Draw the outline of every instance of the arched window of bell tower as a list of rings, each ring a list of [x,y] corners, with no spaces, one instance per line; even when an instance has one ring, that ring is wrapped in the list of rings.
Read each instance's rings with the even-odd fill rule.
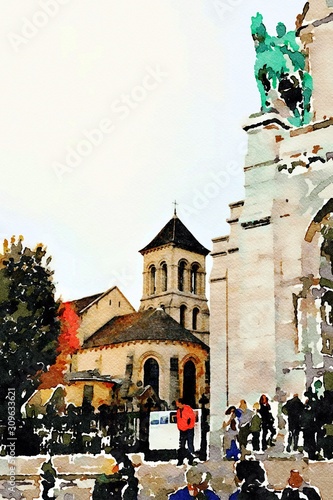
[[[198,321],[199,311],[200,313],[199,308],[195,307],[192,312],[192,328],[193,330],[197,330],[198,328]]]
[[[181,305],[180,308],[180,325],[185,328],[186,322],[186,312],[187,308],[186,305]]]
[[[163,262],[161,265],[161,282],[162,288],[161,286],[162,292],[167,291],[168,287],[168,268],[166,262]]]
[[[185,287],[186,271],[186,261],[182,260],[181,260],[178,265],[178,290],[181,291],[185,291]]]
[[[149,269],[149,294],[152,295],[156,293],[156,268],[153,264]]]
[[[199,288],[199,266],[197,263],[193,263],[191,267],[191,293],[196,294],[200,293],[199,292],[198,290]]]

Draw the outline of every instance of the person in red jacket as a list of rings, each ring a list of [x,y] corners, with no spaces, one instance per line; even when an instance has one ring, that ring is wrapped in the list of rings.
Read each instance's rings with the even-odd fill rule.
[[[179,439],[178,461],[177,465],[182,465],[184,458],[187,458],[190,465],[194,465],[194,433],[195,417],[195,413],[192,408],[188,405],[184,404],[184,400],[180,398],[176,401],[177,413],[177,427],[180,434]]]

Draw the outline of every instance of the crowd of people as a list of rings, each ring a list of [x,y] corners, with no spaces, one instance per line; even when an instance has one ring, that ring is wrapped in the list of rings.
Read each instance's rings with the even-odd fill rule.
[[[234,492],[229,496],[229,500],[321,500],[321,496],[319,490],[305,481],[297,469],[292,469],[286,483],[285,487],[280,489],[273,489],[269,484],[266,473],[262,462],[255,460],[243,460],[235,463],[235,482],[236,488]],[[210,481],[212,477],[210,473],[199,470],[195,467],[187,470],[185,477],[186,485],[168,496],[169,500],[184,500],[192,498],[215,500],[219,500],[220,497],[216,494],[211,486]]]
[[[261,395],[259,402],[255,402],[251,410],[244,399],[240,400],[239,407],[231,406],[225,411],[226,417],[222,425],[224,453],[226,458],[236,460],[241,457],[243,458],[247,451],[249,440],[251,436],[252,450],[257,452],[266,450],[270,446],[274,446],[276,434],[275,421],[267,395]]]
[[[300,434],[303,438],[303,448],[310,460],[333,459],[333,391],[325,390],[320,394],[322,387],[320,382],[314,385],[314,389],[310,388],[305,392],[305,402],[303,403],[296,393],[282,408],[282,413],[287,416],[288,424],[288,439],[286,452],[298,451]]]
[[[223,437],[223,450],[225,458],[231,460],[241,459],[251,451],[258,453],[264,452],[269,447],[275,446],[277,433],[277,429],[287,428],[287,435],[284,452],[289,453],[303,451],[310,460],[333,459],[333,391],[322,391],[322,385],[318,383],[304,393],[304,403],[296,393],[290,398],[274,398],[277,403],[277,411],[272,411],[271,403],[268,396],[264,394],[249,408],[247,403],[244,399],[240,400],[238,407],[229,405],[225,413],[226,417],[222,425]]]
[[[312,486],[304,480],[299,471],[295,469],[291,470],[286,486],[281,490],[274,490],[268,486],[268,482],[263,464],[259,461],[253,460],[244,460],[237,463],[235,469],[235,481],[237,488],[235,492],[229,496],[229,500],[272,500],[276,499],[285,500],[320,500],[321,498],[319,491],[316,487]]]
[[[285,453],[304,451],[310,459],[317,460],[323,454],[324,458],[333,458],[333,394],[330,390],[320,393],[321,385],[317,385],[305,392],[305,403],[295,394],[289,399],[278,388],[273,403],[265,393],[250,408],[245,400],[241,399],[237,407],[232,405],[227,408],[222,426],[223,434],[223,456],[228,460],[234,460],[236,490],[229,496],[229,500],[271,500],[275,499],[286,500],[296,500],[300,499],[321,500],[319,490],[305,481],[297,469],[291,470],[285,487],[277,490],[269,485],[263,464],[254,454],[263,453],[269,448],[276,445],[278,431],[286,428],[284,448]],[[189,466],[196,465],[193,443],[195,418],[192,408],[184,403],[183,398],[176,401],[177,411],[177,423],[179,434],[178,465],[182,465],[186,457]],[[186,485],[170,495],[169,500],[193,498],[217,500],[219,498],[210,485],[211,474],[193,467],[186,471]]]

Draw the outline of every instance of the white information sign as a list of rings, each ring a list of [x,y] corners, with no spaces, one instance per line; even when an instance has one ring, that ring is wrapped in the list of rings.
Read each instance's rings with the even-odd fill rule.
[[[149,436],[149,446],[150,450],[169,449],[178,449],[179,445],[179,432],[177,426],[176,416],[177,410],[172,410],[170,411],[157,411],[150,413]],[[194,431],[194,447],[197,452],[200,448],[201,430],[201,409],[194,409],[196,416],[196,421]]]

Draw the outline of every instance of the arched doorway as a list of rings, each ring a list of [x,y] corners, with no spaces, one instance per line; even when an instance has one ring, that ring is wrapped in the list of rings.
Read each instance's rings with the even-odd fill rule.
[[[193,408],[196,408],[196,369],[195,365],[193,361],[190,360],[185,363],[184,367],[183,390],[183,398],[186,404],[187,404]]]
[[[157,396],[159,396],[159,365],[157,361],[153,358],[148,358],[144,364],[144,386],[150,385],[153,389]]]

